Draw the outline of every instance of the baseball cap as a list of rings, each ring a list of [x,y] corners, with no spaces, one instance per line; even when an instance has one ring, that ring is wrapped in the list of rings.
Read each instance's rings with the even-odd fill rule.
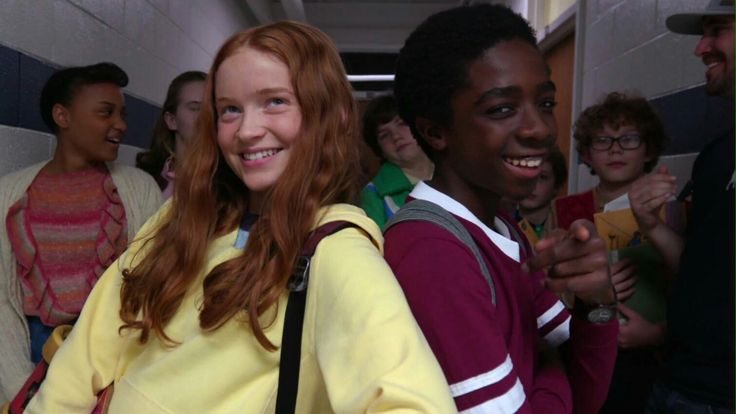
[[[703,30],[702,21],[705,16],[716,16],[727,15],[734,16],[734,0],[711,0],[707,7],[700,12],[675,14],[670,16],[666,19],[666,26],[670,31],[681,34],[703,34]]]

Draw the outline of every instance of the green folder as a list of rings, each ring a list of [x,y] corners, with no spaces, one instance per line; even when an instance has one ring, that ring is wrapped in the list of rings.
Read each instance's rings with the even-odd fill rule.
[[[666,283],[664,262],[653,246],[646,244],[623,248],[612,252],[613,256],[617,255],[619,260],[625,258],[629,259],[637,268],[638,281],[635,287],[635,293],[628,299],[624,303],[652,323],[658,323],[664,321],[666,317]]]

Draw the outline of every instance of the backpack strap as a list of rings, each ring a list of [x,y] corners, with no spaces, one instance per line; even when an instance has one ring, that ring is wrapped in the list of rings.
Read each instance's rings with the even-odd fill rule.
[[[348,227],[357,227],[353,223],[346,221],[334,221],[323,225],[314,230],[308,237],[297,260],[293,273],[288,282],[288,288],[290,292],[286,308],[282,339],[276,406],[275,414],[293,414],[295,410],[300,368],[303,324],[311,259],[320,241],[326,237]]]
[[[404,205],[384,226],[384,233],[393,226],[399,223],[407,221],[426,221],[432,223],[441,227],[452,234],[471,250],[479,265],[481,271],[489,286],[491,294],[491,301],[494,306],[496,305],[496,296],[495,285],[485,262],[477,245],[468,231],[452,214],[438,205],[429,201],[416,199]]]

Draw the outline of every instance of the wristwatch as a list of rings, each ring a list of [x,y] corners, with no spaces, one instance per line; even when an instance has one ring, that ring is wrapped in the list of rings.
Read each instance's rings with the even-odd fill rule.
[[[617,315],[617,303],[609,304],[587,304],[583,302],[576,297],[574,303],[573,312],[584,319],[593,324],[602,324],[607,323],[614,319]]]

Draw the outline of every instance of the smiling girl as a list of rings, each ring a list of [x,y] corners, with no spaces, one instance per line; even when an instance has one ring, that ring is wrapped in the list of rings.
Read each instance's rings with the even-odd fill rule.
[[[55,326],[75,322],[93,286],[104,271],[125,249],[135,234],[160,205],[160,193],[154,181],[142,171],[114,163],[127,128],[123,89],[129,79],[122,69],[112,63],[99,63],[91,66],[66,68],[55,72],[44,85],[41,96],[41,116],[56,138],[56,147],[52,159],[10,174],[0,179],[0,211],[3,219],[0,234],[0,318],[0,401],[13,398],[41,357],[43,345]]]
[[[381,255],[381,235],[377,226],[356,207],[345,204],[357,198],[356,174],[360,172],[353,97],[339,55],[327,35],[300,23],[283,22],[239,32],[225,42],[216,56],[209,75],[194,141],[180,168],[171,205],[148,223],[129,252],[102,277],[71,335],[54,358],[46,381],[29,407],[30,413],[87,412],[95,405],[95,394],[114,383],[109,413],[273,413],[280,391],[280,364],[289,281],[303,245],[314,228],[339,220],[351,226],[322,239],[312,257],[308,275],[299,378],[295,412],[309,413],[389,411],[448,413],[453,406],[440,370],[410,312],[399,287]]]

